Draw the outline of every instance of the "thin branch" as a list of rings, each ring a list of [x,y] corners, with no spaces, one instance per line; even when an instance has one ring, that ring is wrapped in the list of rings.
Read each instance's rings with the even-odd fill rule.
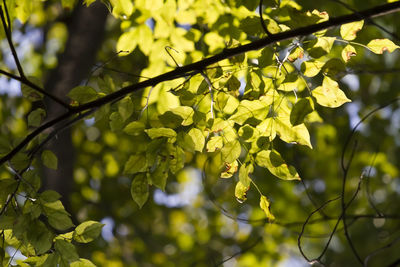
[[[262,9],[263,4],[263,0],[260,0],[259,7],[259,17],[260,15],[261,24],[263,29],[267,35],[267,36],[271,36],[271,34],[267,28],[265,24],[265,22],[263,18],[263,7]]]
[[[1,5],[0,7],[0,16],[3,26],[6,36],[6,38],[8,42],[10,48],[15,62],[19,73],[21,77],[25,77],[22,66],[21,65],[19,59],[12,41],[12,37],[10,29],[11,29],[11,24],[7,24],[6,19],[4,15],[3,7]],[[7,8],[5,4],[5,0],[3,0],[4,8],[7,9]],[[9,18],[9,16],[7,16],[7,18],[9,22],[10,23]],[[6,9],[6,11],[7,15],[8,13]]]
[[[243,45],[237,47],[224,49],[221,53],[188,65],[180,67],[168,72],[144,81],[124,87],[118,91],[98,99],[76,107],[71,107],[69,111],[50,121],[38,128],[24,139],[21,143],[5,156],[0,159],[0,165],[10,159],[34,138],[46,129],[63,120],[73,115],[89,109],[100,107],[123,97],[131,93],[150,86],[154,86],[162,82],[167,81],[200,73],[205,68],[213,64],[228,58],[254,50],[258,50],[274,43],[281,41],[311,34],[319,31],[359,20],[361,15],[364,18],[369,18],[386,15],[400,10],[400,1],[382,5],[369,9],[355,13],[338,17],[334,17],[324,22],[303,27],[288,31],[278,33],[262,39]]]

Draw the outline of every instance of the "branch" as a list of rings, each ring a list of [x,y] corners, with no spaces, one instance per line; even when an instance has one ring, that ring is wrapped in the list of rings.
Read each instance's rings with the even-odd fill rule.
[[[327,29],[344,24],[360,20],[360,16],[365,19],[385,15],[396,12],[400,10],[400,1],[392,3],[384,4],[373,8],[343,16],[331,18],[327,21],[275,34],[244,45],[233,48],[228,48],[218,54],[191,64],[181,67],[142,82],[125,87],[118,91],[98,99],[76,107],[71,107],[67,112],[39,127],[25,138],[21,143],[5,156],[0,159],[0,165],[10,159],[34,138],[46,129],[63,120],[71,116],[90,109],[97,108],[122,98],[131,93],[143,89],[147,87],[151,87],[163,82],[191,75],[198,74],[207,67],[218,62],[232,57],[241,54],[254,50],[259,50],[271,44],[285,40],[301,36],[305,36],[322,30]]]

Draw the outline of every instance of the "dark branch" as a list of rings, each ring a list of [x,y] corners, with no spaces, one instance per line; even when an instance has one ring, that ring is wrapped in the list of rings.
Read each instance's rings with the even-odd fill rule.
[[[73,107],[67,112],[61,115],[53,120],[46,123],[27,136],[21,143],[5,156],[0,159],[0,165],[10,159],[16,154],[35,137],[48,128],[61,121],[71,116],[90,109],[97,108],[117,100],[131,93],[145,88],[154,86],[162,82],[171,80],[200,73],[204,69],[209,66],[225,59],[254,50],[258,50],[277,42],[301,36],[305,36],[322,30],[327,29],[344,24],[360,20],[360,16],[365,19],[384,15],[396,12],[400,10],[400,2],[394,2],[351,14],[338,17],[334,17],[324,22],[307,26],[292,30],[275,34],[247,44],[233,48],[229,48],[216,55],[185,66],[177,68],[173,70],[142,82],[125,87],[118,91],[101,98],[77,107]]]

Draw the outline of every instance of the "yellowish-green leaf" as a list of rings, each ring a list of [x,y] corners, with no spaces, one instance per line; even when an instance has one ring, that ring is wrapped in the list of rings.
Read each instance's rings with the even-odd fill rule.
[[[58,160],[56,156],[52,151],[48,150],[44,150],[42,153],[42,160],[44,165],[49,168],[52,169],[56,170],[58,165]]]
[[[317,75],[325,64],[326,63],[321,61],[315,60],[310,60],[312,61],[307,61],[303,62],[301,66],[301,70],[305,76],[309,77],[313,77]]]
[[[28,19],[32,12],[33,2],[34,1],[30,1],[24,0],[26,1],[18,1],[16,5],[15,6],[15,14],[17,18],[22,22],[20,23],[25,23]],[[63,0],[65,1],[67,0]]]
[[[348,40],[354,40],[356,37],[356,33],[362,29],[364,22],[363,20],[354,22],[350,23],[344,24],[340,27],[340,33],[343,39]]]
[[[46,114],[45,110],[38,108],[31,112],[28,116],[28,125],[35,127],[38,127],[44,118]]]
[[[302,98],[297,101],[293,107],[290,114],[290,123],[294,126],[298,125],[304,122],[304,120],[305,116],[312,112],[314,109],[314,104],[311,98],[309,97],[305,97],[307,98]]]
[[[342,105],[347,102],[351,102],[351,100],[346,97],[345,93],[341,90],[340,89],[338,83],[327,76],[325,78],[324,76],[323,84],[312,91],[312,94],[315,98],[318,104],[322,105],[323,106],[334,108],[334,107],[338,107]]]
[[[202,131],[201,130],[196,128],[192,128],[188,133],[188,134],[192,139],[194,143],[194,149],[197,151],[202,152],[205,144],[205,138]]]
[[[232,120],[241,125],[248,119],[250,118],[254,118],[259,120],[263,120],[267,115],[269,111],[269,107],[266,104],[259,100],[255,100],[251,101],[247,100],[243,100],[239,105],[237,111],[229,118]]]
[[[249,186],[250,188],[251,179],[249,176],[249,174],[253,172],[254,168],[253,164],[242,164],[239,170],[239,180],[242,184],[243,185],[248,188]]]
[[[165,137],[170,138],[176,137],[177,134],[176,133],[173,129],[167,128],[152,128],[150,129],[146,129],[145,131],[150,138],[153,139],[161,137]]]
[[[130,117],[133,112],[134,107],[131,98],[128,96],[119,101],[118,106],[118,111],[124,121]]]
[[[226,144],[224,146],[221,150],[222,156],[223,161],[227,163],[231,163],[238,159],[241,153],[241,146],[239,141],[238,140],[234,140],[234,141],[229,142]]]
[[[238,169],[238,163],[236,160],[231,163],[225,163],[225,168],[221,174],[220,178],[228,178],[232,177],[237,171]]]
[[[235,196],[237,200],[241,203],[242,203],[247,200],[247,191],[249,190],[250,186],[246,186],[240,181],[238,181],[235,187]]]
[[[392,42],[391,40],[387,39],[373,39],[375,40],[371,40],[367,45],[368,48],[373,52],[377,54],[383,54],[383,52],[387,51],[391,53],[392,52],[396,49],[400,48],[400,46],[397,45]]]
[[[259,204],[261,209],[263,210],[266,215],[268,220],[271,221],[275,219],[274,215],[270,212],[270,205],[269,201],[266,196],[263,196],[263,194],[260,198],[260,204]]]
[[[60,253],[62,259],[69,263],[80,259],[77,253],[74,245],[69,242],[66,241],[61,239],[56,239],[54,246],[55,250],[59,253]]]
[[[356,52],[355,48],[353,46],[349,44],[350,45],[348,45],[343,49],[341,53],[342,59],[346,62],[347,62],[352,58],[350,57],[356,56],[357,53]]]
[[[182,118],[182,125],[185,126],[191,125],[193,122],[193,118],[194,112],[193,108],[186,106],[181,106],[174,108],[170,111],[173,113],[177,115]]]
[[[143,132],[145,128],[145,124],[139,121],[134,121],[125,126],[124,131],[126,133],[130,135],[136,136]]]
[[[147,200],[149,195],[148,182],[146,174],[142,173],[138,173],[134,178],[131,185],[131,194],[134,201],[138,204],[139,208],[141,208],[145,204]]]
[[[97,266],[90,261],[86,259],[81,258],[77,261],[75,261],[70,264],[70,267],[95,267]]]
[[[281,179],[286,180],[301,180],[297,172],[293,166],[289,166],[282,158],[280,154],[275,150],[264,150],[257,153],[256,162],[259,166],[267,168],[272,174]]]
[[[88,243],[92,241],[98,237],[100,235],[102,227],[105,225],[95,221],[87,221],[82,223],[76,227],[73,233],[73,239],[78,242],[81,243]]]
[[[314,58],[318,58],[330,52],[334,42],[337,39],[334,37],[320,37],[315,41],[312,42],[314,43],[312,47],[312,48],[308,50],[309,54]]]
[[[84,4],[88,7],[89,6],[97,0],[84,0]]]
[[[91,87],[87,86],[78,86],[74,88],[67,94],[72,100],[79,102],[81,104],[89,102],[96,99],[98,96],[98,92],[97,94],[96,90]]]
[[[123,51],[125,53],[120,53],[117,55],[121,56],[125,56],[132,52],[136,47],[138,43],[137,29],[132,29],[127,32],[123,33],[119,38],[116,45],[116,51],[119,52]]]
[[[303,123],[298,125],[294,126],[290,123],[290,119],[286,117],[278,117],[276,118],[275,119],[275,125],[277,134],[279,135],[280,139],[288,143],[292,143],[292,142],[307,146],[311,148],[312,148],[312,146],[310,140],[310,136],[308,131],[306,127]]]
[[[124,172],[126,174],[133,174],[146,171],[147,167],[147,163],[144,155],[142,154],[138,154],[140,155],[131,155],[125,165]]]
[[[213,152],[222,148],[223,144],[223,137],[221,136],[212,136],[208,141],[206,147],[206,151],[209,152]]]
[[[116,17],[120,17],[125,19],[131,15],[133,11],[133,4],[131,0],[109,0],[111,4],[113,7],[112,14]]]

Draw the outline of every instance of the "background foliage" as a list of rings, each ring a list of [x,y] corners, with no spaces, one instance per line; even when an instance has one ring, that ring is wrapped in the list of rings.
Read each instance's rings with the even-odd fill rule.
[[[398,263],[399,235],[399,137],[398,86],[399,26],[393,13],[372,20],[355,11],[383,5],[382,1],[277,1],[142,0],[76,1],[46,1],[8,0],[2,2],[2,16],[0,77],[0,157],[0,260],[4,265],[33,266],[207,266],[269,266],[311,263],[333,266],[394,266]],[[280,33],[324,22],[348,13],[356,14],[354,22],[298,35],[294,38],[277,39]],[[263,38],[277,40],[264,48],[230,56],[224,55]],[[189,65],[215,55],[221,55],[216,64]],[[148,85],[136,88],[137,83],[148,81]],[[399,8],[399,2],[392,1],[393,8]]]

